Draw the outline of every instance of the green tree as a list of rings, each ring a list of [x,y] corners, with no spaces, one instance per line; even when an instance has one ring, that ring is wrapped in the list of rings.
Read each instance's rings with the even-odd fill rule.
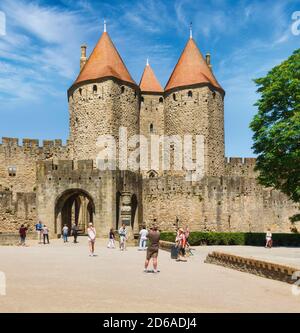
[[[271,70],[265,77],[254,80],[258,87],[257,92],[261,95],[259,100],[255,104],[258,108],[258,112],[254,117],[250,125],[254,133],[253,137],[254,143],[253,148],[255,153],[258,154],[256,168],[259,173],[259,181],[262,185],[271,186],[280,190],[291,198],[294,202],[300,202],[300,49],[298,49],[285,61]]]

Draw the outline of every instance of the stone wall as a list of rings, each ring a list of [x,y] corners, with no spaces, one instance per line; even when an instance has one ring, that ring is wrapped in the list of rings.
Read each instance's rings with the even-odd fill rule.
[[[62,145],[61,140],[47,141],[43,141],[43,145],[39,147],[39,141],[31,139],[23,139],[22,145],[19,145],[19,140],[15,138],[2,138],[2,144],[0,144],[0,190],[9,190],[13,192],[15,197],[17,192],[31,192],[35,190],[36,184],[36,162],[39,160],[62,159],[67,158],[68,154],[68,148]]]
[[[256,161],[256,160],[257,159],[253,158],[229,157],[231,158],[225,158],[225,170],[224,175],[227,176],[237,176],[251,178],[256,178],[258,174],[254,169]]]
[[[25,224],[29,227],[29,231],[34,231],[34,226],[36,223],[37,214],[36,213],[36,197],[35,193],[17,193],[14,200],[12,191],[0,191],[0,232],[5,232],[14,233],[19,231],[21,224]]]
[[[205,177],[199,182],[192,183],[185,180],[181,177],[161,177],[144,180],[143,193],[144,220],[148,225],[154,222],[158,223],[162,230],[173,230],[178,221],[180,226],[189,225],[192,231],[226,231],[265,232],[269,226],[273,232],[290,232],[291,225],[289,217],[299,212],[299,206],[288,200],[285,195],[273,189],[268,189],[259,185],[255,179],[233,176],[231,177]]]
[[[179,89],[166,93],[165,100],[165,134],[169,136],[174,135],[184,136],[185,135],[192,135],[194,139],[196,135],[202,135],[204,138],[204,169],[206,175],[220,176],[224,174],[224,124],[223,95],[218,91],[211,90],[208,86],[202,86],[198,85],[189,88]],[[182,172],[171,172],[175,175],[182,175]],[[195,153],[193,157],[195,158]]]
[[[98,151],[96,143],[99,135],[112,135],[117,141],[119,137],[119,128],[122,126],[127,128],[129,137],[139,133],[139,101],[138,88],[124,84],[116,80],[110,79],[106,79],[91,83],[86,83],[72,88],[69,92],[70,131],[70,144],[72,152],[70,158],[75,160],[92,159],[95,161]]]
[[[151,136],[156,135],[160,136],[164,135],[164,99],[162,94],[142,94],[141,100],[140,113],[140,134],[144,136],[148,139],[148,170],[142,170],[142,175],[148,178],[152,168],[151,165]],[[159,169],[154,170],[157,175],[163,174],[161,168],[157,168]]]
[[[93,222],[100,237],[107,236],[110,229],[119,227],[116,214],[120,214],[120,207],[122,200],[117,201],[117,194],[129,193],[130,198],[134,195],[138,205],[135,218],[136,227],[138,231],[142,216],[142,202],[140,192],[141,181],[140,176],[135,173],[127,171],[101,171],[95,168],[92,160],[82,160],[75,163],[71,160],[60,161],[56,164],[51,161],[41,162],[38,163],[37,179],[37,209],[39,219],[48,225],[52,236],[61,234],[62,224],[61,216],[62,217],[64,206],[71,197],[81,195],[86,196],[91,202],[93,206]]]

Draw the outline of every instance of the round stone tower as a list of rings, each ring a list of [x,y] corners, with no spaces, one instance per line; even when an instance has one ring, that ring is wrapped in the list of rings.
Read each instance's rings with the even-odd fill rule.
[[[174,69],[168,82],[165,88],[165,134],[169,136],[178,135],[182,138],[186,135],[192,135],[193,145],[193,161],[196,162],[196,155],[195,150],[196,136],[201,136],[203,139],[203,148],[201,153],[204,158],[202,163],[205,175],[220,176],[224,174],[224,105],[223,101],[225,93],[212,73],[209,56],[205,61],[195,42],[191,36],[184,49],[177,64]],[[182,172],[174,171],[173,174],[182,174]]]
[[[164,135],[164,91],[161,85],[157,79],[153,70],[150,65],[148,60],[145,68],[139,85],[141,92],[140,117],[140,134],[144,136],[148,141],[148,168],[144,168],[141,164],[141,172],[144,177],[151,177],[159,175],[161,172],[159,162],[159,155],[158,158],[158,164],[154,163],[151,163],[151,137],[156,136],[160,136]]]
[[[96,46],[88,59],[86,61],[85,46],[82,47],[81,62],[81,70],[79,75],[74,83],[68,91],[69,108],[70,116],[70,135],[69,142],[72,160],[80,160],[93,159],[95,162],[98,152],[97,141],[99,136],[110,135],[116,139],[117,143],[117,155],[118,151],[119,127],[126,127],[128,132],[128,138],[139,133],[139,89],[132,78],[107,32],[105,30]]]

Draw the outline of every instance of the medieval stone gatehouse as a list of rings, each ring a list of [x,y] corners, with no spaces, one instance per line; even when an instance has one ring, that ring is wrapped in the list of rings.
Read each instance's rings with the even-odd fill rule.
[[[189,225],[192,230],[223,231],[265,231],[268,226],[277,232],[290,231],[291,225],[289,217],[298,212],[298,207],[283,194],[270,188],[264,188],[257,183],[254,170],[255,158],[226,158],[224,154],[224,104],[225,92],[213,74],[209,53],[204,59],[191,35],[164,90],[160,85],[148,61],[138,86],[132,78],[108,34],[105,30],[88,59],[85,45],[81,47],[80,73],[68,91],[70,122],[70,133],[68,143],[63,147],[61,140],[44,141],[42,147],[37,140],[24,139],[21,146],[16,138],[3,138],[0,147],[0,232],[17,230],[20,223],[27,222],[32,228],[38,218],[49,226],[52,236],[60,235],[63,224],[76,223],[84,234],[89,221],[93,221],[100,235],[106,236],[110,227],[118,228],[123,221],[136,233],[142,224],[157,223],[162,230],[172,230],[175,224]],[[154,169],[150,163],[148,168],[102,170],[98,168],[99,136],[108,136],[115,139],[116,160],[122,147],[119,128],[126,128],[128,139],[142,135],[148,139],[163,135],[180,138],[189,135],[194,144],[196,136],[203,137],[203,178],[196,180],[186,178],[190,170],[173,168],[175,161],[171,158],[171,169],[165,170],[160,165]],[[142,145],[135,147],[129,146],[128,152],[143,151]],[[171,144],[171,157],[175,155],[176,148]]]

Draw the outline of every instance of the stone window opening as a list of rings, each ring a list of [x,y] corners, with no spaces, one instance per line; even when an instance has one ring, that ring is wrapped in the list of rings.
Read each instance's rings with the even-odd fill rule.
[[[155,170],[152,170],[148,171],[148,177],[150,178],[154,178],[158,176],[158,174]],[[152,190],[153,192],[153,189]]]
[[[82,88],[79,89],[80,96],[82,96]]]
[[[16,167],[15,166],[12,166],[8,167],[8,172],[10,177],[15,177],[16,175]]]
[[[163,102],[163,97],[160,97],[159,99],[159,103],[162,104]]]
[[[193,97],[193,94],[191,90],[189,91],[188,92],[188,97],[191,98]]]
[[[153,133],[154,131],[154,126],[151,122],[150,127],[150,133]]]
[[[141,97],[141,103],[144,103],[144,97]]]
[[[94,85],[93,88],[93,93],[96,94],[97,92],[97,85]]]
[[[123,94],[125,91],[125,87],[123,86],[121,86],[121,93]]]
[[[214,100],[216,96],[216,94],[215,90],[212,94],[213,98]]]
[[[176,101],[177,99],[175,92],[173,95],[173,100]]]

